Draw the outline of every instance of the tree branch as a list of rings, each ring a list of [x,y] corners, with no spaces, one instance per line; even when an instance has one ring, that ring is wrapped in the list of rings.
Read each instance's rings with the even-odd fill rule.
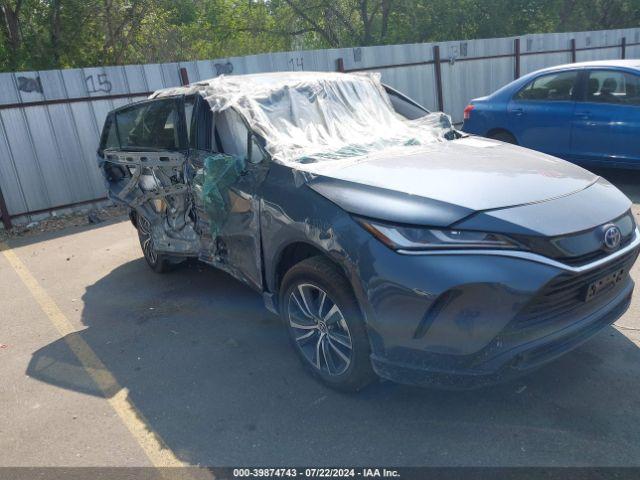
[[[286,3],[291,7],[294,12],[298,15],[306,22],[313,27],[314,31],[320,35],[328,42],[330,46],[335,47],[339,46],[337,39],[332,36],[331,33],[326,31],[316,22],[300,8],[291,0],[285,0]]]

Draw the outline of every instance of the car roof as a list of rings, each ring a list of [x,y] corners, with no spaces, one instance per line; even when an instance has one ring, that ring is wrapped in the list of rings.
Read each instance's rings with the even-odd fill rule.
[[[515,80],[503,86],[492,93],[487,97],[496,98],[505,95],[507,96],[512,94],[513,89],[518,88],[530,81],[541,74],[555,72],[560,72],[565,70],[593,68],[622,68],[632,70],[640,71],[640,59],[619,59],[617,60],[607,60],[589,61],[572,63],[557,65],[533,71],[523,75]]]
[[[576,68],[612,67],[620,67],[640,70],[640,60],[636,59],[627,59],[625,60],[610,60],[588,61],[558,65],[539,70],[533,73],[537,73],[547,71],[552,71]]]
[[[139,104],[158,99],[176,96],[197,94],[211,86],[217,81],[219,87],[221,82],[229,82],[241,87],[249,89],[258,87],[268,89],[277,89],[300,84],[302,82],[312,80],[361,80],[371,74],[318,71],[279,71],[247,74],[222,75],[208,79],[196,81],[187,85],[163,88],[155,91],[145,99],[134,102],[115,108],[111,112],[126,110]]]
[[[362,75],[337,72],[307,71],[289,72],[291,71],[281,71],[279,72],[272,72],[231,75],[227,76],[223,75],[209,79],[197,81],[183,87],[174,87],[156,91],[152,97],[162,96],[160,94],[170,91],[172,95],[190,93],[211,86],[214,81],[219,82],[225,78],[237,85],[245,84],[248,86],[254,86],[259,85],[266,88],[273,89],[299,84],[301,82],[311,80],[348,80],[349,76],[355,79],[363,79]]]

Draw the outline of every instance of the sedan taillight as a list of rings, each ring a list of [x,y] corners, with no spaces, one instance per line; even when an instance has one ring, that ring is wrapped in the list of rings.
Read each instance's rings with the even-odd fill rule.
[[[466,106],[463,113],[463,119],[468,121],[471,115],[471,111],[476,107],[474,105],[470,104]]]

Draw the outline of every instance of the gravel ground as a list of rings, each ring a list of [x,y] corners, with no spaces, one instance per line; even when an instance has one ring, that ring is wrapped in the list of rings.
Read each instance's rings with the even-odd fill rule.
[[[4,241],[10,238],[15,238],[35,236],[48,232],[54,232],[63,230],[72,227],[77,227],[100,223],[109,220],[123,218],[127,215],[127,208],[118,205],[108,207],[90,210],[88,213],[84,212],[57,216],[41,221],[28,223],[23,225],[16,225],[8,231],[0,227],[0,241]]]

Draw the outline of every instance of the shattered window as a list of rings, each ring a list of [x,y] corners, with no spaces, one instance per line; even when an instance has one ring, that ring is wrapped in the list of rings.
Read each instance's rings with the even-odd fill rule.
[[[217,115],[216,126],[220,139],[222,152],[248,161],[251,163],[259,163],[262,159],[262,153],[252,137],[249,144],[249,131],[239,114],[235,111],[230,109],[222,112]],[[249,145],[251,149],[249,152]]]
[[[100,149],[102,150],[110,148],[119,148],[119,143],[115,124],[113,120],[113,115],[111,115],[106,119],[104,130],[102,134],[101,141]]]
[[[110,127],[104,148],[118,148],[119,146],[115,125],[112,124]]]
[[[187,131],[187,136],[188,137],[191,145],[195,143],[195,133],[192,128],[194,121],[193,114],[195,110],[195,105],[196,99],[193,95],[185,98],[184,106],[185,118],[185,124]]]
[[[163,99],[132,106],[116,113],[116,124],[122,148],[144,149],[145,148],[171,150],[180,148],[178,103],[173,99]]]

